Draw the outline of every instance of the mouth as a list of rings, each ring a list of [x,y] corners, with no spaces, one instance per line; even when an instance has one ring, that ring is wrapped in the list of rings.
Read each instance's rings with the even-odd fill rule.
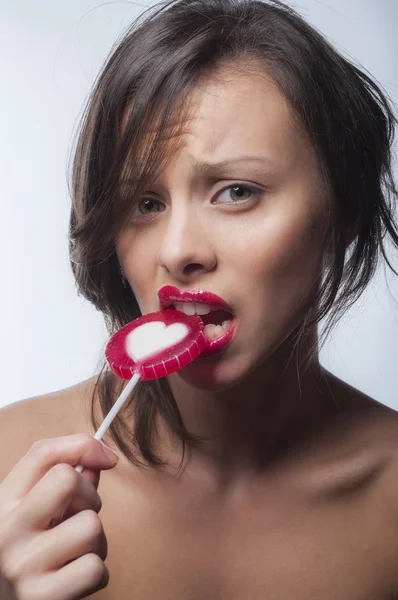
[[[202,320],[204,324],[204,332],[206,345],[199,358],[208,356],[221,351],[230,343],[234,335],[236,327],[236,318],[231,307],[220,297],[212,293],[202,290],[181,291],[177,288],[172,286],[164,286],[159,290],[158,295],[161,309],[173,308],[189,315],[197,314]]]

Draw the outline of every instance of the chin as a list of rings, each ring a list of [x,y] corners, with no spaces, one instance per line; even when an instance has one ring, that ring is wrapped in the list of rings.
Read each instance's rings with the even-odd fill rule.
[[[267,370],[274,372],[275,366],[272,359],[283,345],[275,343],[268,346],[255,349],[251,347],[251,352],[238,351],[228,348],[205,358],[199,357],[178,372],[177,375],[188,385],[195,388],[215,392],[222,392],[240,385],[263,385]],[[290,349],[288,355],[290,356]]]
[[[178,376],[188,385],[195,388],[215,392],[220,391],[225,391],[241,383],[250,373],[251,369],[243,365],[241,361],[231,359],[229,360],[216,355],[209,356],[211,357],[197,359],[179,371]]]

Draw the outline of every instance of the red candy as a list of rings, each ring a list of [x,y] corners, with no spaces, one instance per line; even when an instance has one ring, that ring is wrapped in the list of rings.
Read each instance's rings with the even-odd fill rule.
[[[130,322],[113,335],[108,344],[105,351],[106,358],[113,373],[123,379],[129,380],[136,373],[140,374],[140,380],[149,380],[166,376],[184,367],[198,357],[205,347],[204,326],[202,319],[197,315],[188,315],[174,309],[166,309],[161,311],[146,314]]]

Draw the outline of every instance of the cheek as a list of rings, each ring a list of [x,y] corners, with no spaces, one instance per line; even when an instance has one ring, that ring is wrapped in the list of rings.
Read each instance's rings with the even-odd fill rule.
[[[272,306],[273,310],[279,313],[285,309],[291,310],[308,296],[308,300],[312,297],[311,288],[314,292],[322,270],[322,238],[323,216],[306,208],[299,210],[285,205],[284,209],[265,216],[263,220],[258,219],[256,224],[245,229],[243,222],[241,231],[245,231],[245,235],[240,237],[233,249],[235,259],[236,271],[235,275],[240,278],[245,289],[250,291],[250,298],[260,306]]]
[[[304,287],[318,275],[322,262],[322,221],[318,218],[308,214],[296,219],[282,219],[270,233],[266,265],[266,270],[269,275],[275,277],[281,284],[285,283]]]
[[[117,256],[127,278],[141,310],[147,305],[148,297],[152,298],[153,294],[154,268],[154,256],[157,250],[149,236],[140,238],[139,243],[136,236],[127,231],[117,239],[115,244]]]

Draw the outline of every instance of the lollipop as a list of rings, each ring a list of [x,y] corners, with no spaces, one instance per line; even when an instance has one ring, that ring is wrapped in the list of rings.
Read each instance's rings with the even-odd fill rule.
[[[148,380],[163,377],[182,368],[191,362],[199,355],[206,345],[204,333],[204,323],[198,315],[188,315],[174,309],[166,309],[161,311],[147,314],[136,319],[126,325],[113,335],[107,345],[105,353],[108,362],[113,373],[122,379],[130,380],[95,434],[94,438],[99,441],[105,433],[139,380]],[[79,465],[74,469],[81,473],[84,467]]]

